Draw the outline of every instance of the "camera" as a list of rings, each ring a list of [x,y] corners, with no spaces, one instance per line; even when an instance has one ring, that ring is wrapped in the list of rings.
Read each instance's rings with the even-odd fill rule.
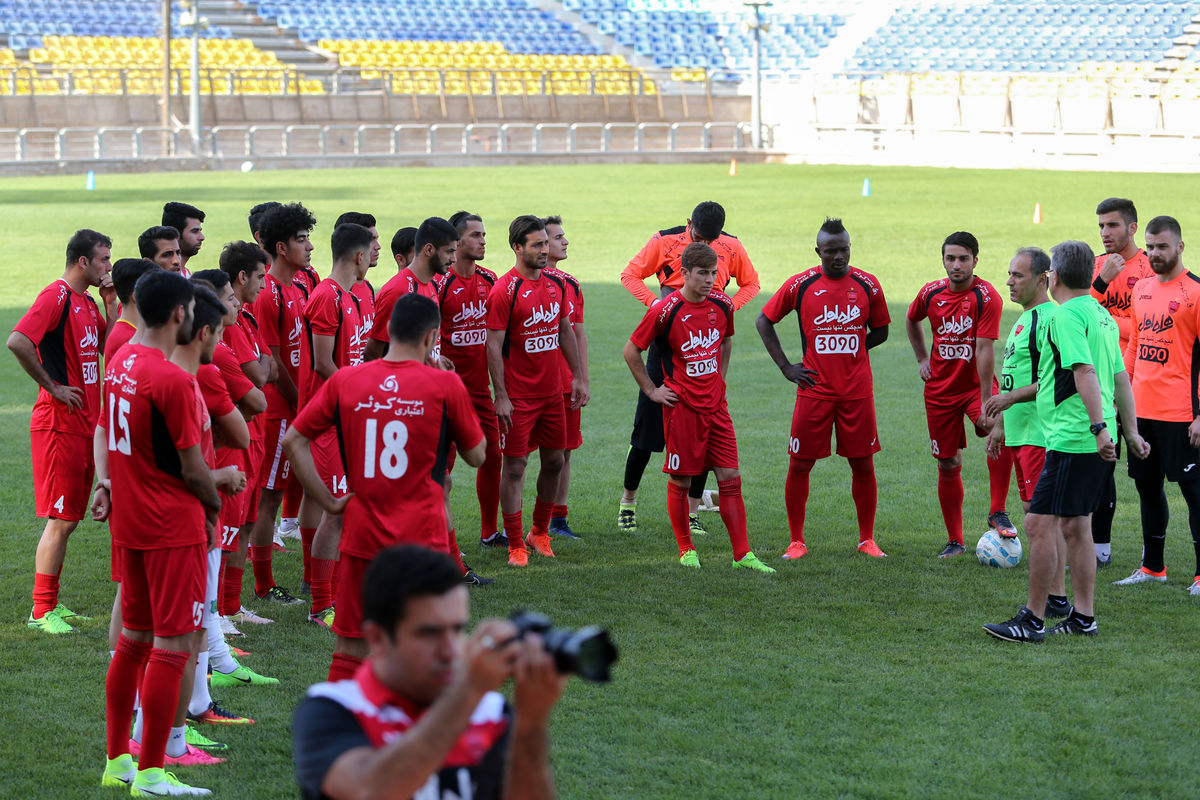
[[[518,628],[518,639],[529,633],[536,633],[542,637],[546,651],[553,657],[557,671],[562,674],[573,673],[588,681],[602,683],[611,680],[610,668],[617,661],[618,652],[607,631],[599,626],[589,626],[576,630],[554,628],[550,619],[544,615],[524,610],[513,612],[509,620]]]

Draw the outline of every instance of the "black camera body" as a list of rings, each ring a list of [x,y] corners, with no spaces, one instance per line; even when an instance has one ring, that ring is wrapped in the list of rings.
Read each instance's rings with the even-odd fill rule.
[[[529,633],[536,633],[542,637],[546,651],[553,657],[557,671],[562,674],[576,674],[588,681],[603,683],[611,680],[611,666],[618,660],[618,652],[607,631],[599,626],[589,626],[576,630],[553,627],[551,620],[544,615],[524,610],[518,610],[511,615],[510,619],[518,629],[518,639]]]

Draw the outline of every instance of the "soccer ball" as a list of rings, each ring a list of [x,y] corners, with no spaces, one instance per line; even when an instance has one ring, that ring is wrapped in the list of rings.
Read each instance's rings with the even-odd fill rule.
[[[980,537],[976,549],[976,557],[982,565],[1004,568],[1016,567],[1022,560],[1022,547],[1019,538],[1003,538],[994,530],[989,530]]]

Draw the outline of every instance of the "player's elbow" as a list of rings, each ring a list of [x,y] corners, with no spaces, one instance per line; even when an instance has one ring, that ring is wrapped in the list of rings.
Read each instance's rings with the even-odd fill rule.
[[[8,349],[16,355],[19,356],[23,355],[25,351],[25,343],[31,341],[24,334],[17,331],[13,331],[8,338],[6,344]]]
[[[266,412],[267,404],[265,395],[260,389],[256,388],[248,392],[239,402],[239,408],[248,415],[253,416]]]

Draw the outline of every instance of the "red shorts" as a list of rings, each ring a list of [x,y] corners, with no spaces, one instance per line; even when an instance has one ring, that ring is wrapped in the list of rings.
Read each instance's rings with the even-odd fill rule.
[[[233,552],[238,550],[238,539],[241,528],[245,520],[245,508],[248,489],[234,495],[221,494],[222,505],[218,520],[219,547],[222,551]]]
[[[94,473],[93,441],[91,437],[60,433],[49,430],[31,431],[31,447],[35,497],[36,517],[78,521],[83,519],[88,509]]]
[[[566,442],[566,423],[560,394],[540,398],[513,398],[512,424],[508,430],[500,434],[499,441],[502,454],[509,457],[524,457],[538,448],[563,450]]]
[[[363,610],[362,590],[363,578],[371,560],[361,558],[341,552],[337,567],[339,573],[337,594],[335,598],[336,608],[333,629],[335,634],[348,638],[362,639],[361,627]]]
[[[288,488],[290,476],[290,464],[283,450],[282,441],[292,420],[286,419],[269,419],[265,420],[264,456],[259,472],[262,490],[284,491]]]
[[[680,476],[693,476],[715,467],[736,469],[738,465],[737,442],[727,405],[723,403],[718,409],[710,413],[700,413],[680,402],[673,407],[663,406],[666,457],[663,469],[664,473]]]
[[[830,436],[836,431],[838,455],[847,458],[861,458],[870,456],[882,450],[878,440],[874,403],[872,397],[850,400],[829,400],[798,395],[795,405],[789,443],[789,452],[792,458],[800,460],[818,460],[830,456]]]
[[[181,547],[145,550],[120,547],[120,557],[122,577],[121,598],[122,625],[132,630],[149,631],[160,637],[181,636],[198,630],[202,626],[208,565],[206,544],[195,544]]]
[[[1039,446],[1031,445],[1019,445],[1011,448],[1014,458],[1014,466],[1016,472],[1020,499],[1025,502],[1031,501],[1039,476],[1043,470],[1045,459],[1045,449]]]
[[[563,395],[563,401],[566,429],[566,450],[575,450],[580,448],[582,444],[581,417],[582,408],[571,409],[571,393],[566,391]]]
[[[265,456],[265,446],[263,440],[252,437],[246,452],[247,474],[247,485],[242,494],[244,498],[243,505],[244,523],[251,524],[257,520],[257,510],[261,494],[262,486],[260,470],[262,462]]]
[[[934,398],[925,396],[925,404],[928,430],[930,438],[932,455],[936,458],[951,458],[968,445],[962,420],[964,415],[974,423],[982,414],[982,400],[978,390],[960,395]],[[986,437],[990,431],[975,428],[975,435],[980,438]]]
[[[110,582],[121,583],[120,557],[121,547],[110,537]]]
[[[329,430],[319,436],[317,440],[311,442],[311,451],[315,467],[318,475],[335,497],[345,496],[348,492],[346,470],[344,466],[338,442],[336,430]]]

